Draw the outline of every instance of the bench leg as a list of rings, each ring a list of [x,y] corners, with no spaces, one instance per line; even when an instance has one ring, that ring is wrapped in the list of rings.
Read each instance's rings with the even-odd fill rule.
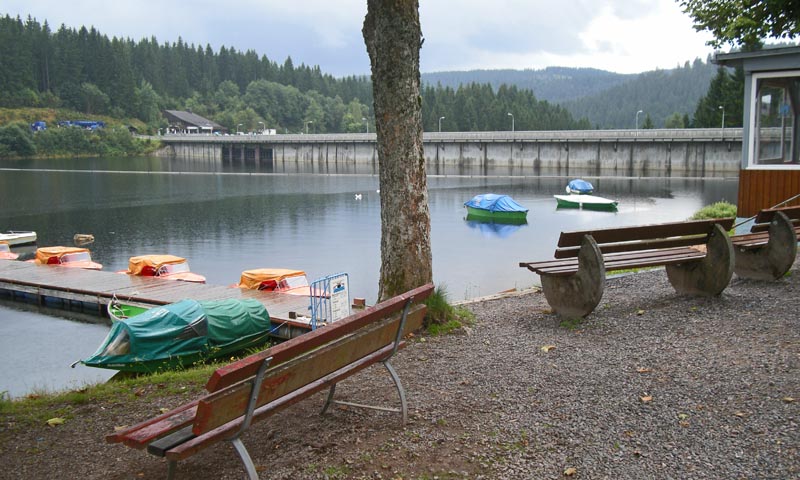
[[[734,255],[731,241],[727,233],[719,224],[715,224],[707,245],[707,253],[705,257],[698,261],[666,266],[666,271],[670,282],[677,292],[682,294],[712,296],[720,294],[728,285],[734,271]]]
[[[240,438],[237,438],[230,440],[243,463],[249,479],[252,480],[258,480],[258,475],[254,464],[246,448]]]
[[[385,407],[335,400],[334,399],[336,384],[331,385],[326,401],[320,413],[324,414],[331,404],[337,404],[360,408],[365,408],[375,410],[402,413],[402,424],[406,425],[408,416],[407,409],[407,402],[405,392],[399,377],[391,364],[387,360],[382,362],[389,373],[393,381],[398,392],[401,404],[401,408]]]
[[[795,260],[797,253],[797,238],[792,223],[784,213],[777,212],[769,227],[769,239],[765,246],[755,249],[735,249],[735,273],[740,277],[759,280],[775,280],[781,278],[791,267]]]
[[[174,478],[175,473],[177,469],[177,461],[171,460],[169,461],[168,462],[168,473],[167,480],[173,480]]]
[[[604,292],[605,270],[601,251],[594,240],[589,234],[583,238],[578,257],[579,261],[578,271],[572,275],[562,276],[541,275],[542,288],[546,299],[555,313],[564,318],[570,319],[584,317],[593,311],[600,301]]]

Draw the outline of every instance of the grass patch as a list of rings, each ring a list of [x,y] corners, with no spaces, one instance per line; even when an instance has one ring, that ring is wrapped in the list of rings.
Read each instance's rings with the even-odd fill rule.
[[[562,319],[559,324],[561,328],[564,328],[570,330],[577,330],[582,326],[583,322],[583,318],[577,317],[578,318],[566,319]]]
[[[460,328],[465,325],[471,325],[474,321],[475,317],[473,313],[464,307],[455,307],[449,303],[447,291],[445,285],[439,285],[425,302],[427,309],[426,315],[424,323],[428,332],[432,335],[440,335],[449,333]]]
[[[146,399],[151,400],[183,393],[198,395],[205,391],[204,386],[214,370],[228,363],[228,358],[224,361],[178,370],[166,371],[147,375],[115,377],[107,382],[87,386],[77,390],[57,392],[34,392],[22,398],[11,399],[6,392],[0,392],[0,416],[13,416],[15,428],[24,428],[29,425],[40,424],[53,417],[71,418],[74,407],[89,404],[109,402],[129,402],[138,399]]]

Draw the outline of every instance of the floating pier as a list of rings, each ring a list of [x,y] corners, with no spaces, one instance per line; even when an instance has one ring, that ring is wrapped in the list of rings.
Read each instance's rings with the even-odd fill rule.
[[[187,299],[202,301],[232,299],[255,299],[264,304],[276,329],[274,336],[281,338],[290,338],[311,330],[310,321],[303,318],[308,312],[309,301],[308,297],[163,279],[55,266],[47,266],[12,260],[0,260],[0,298],[36,304],[44,306],[105,316],[107,304],[115,297],[125,303],[149,307],[172,303]]]

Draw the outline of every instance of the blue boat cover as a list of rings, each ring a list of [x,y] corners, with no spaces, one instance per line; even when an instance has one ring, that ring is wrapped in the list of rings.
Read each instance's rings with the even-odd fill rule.
[[[567,191],[571,193],[577,193],[588,194],[593,192],[594,188],[592,184],[584,180],[580,179],[574,179],[569,182],[567,187]]]
[[[465,206],[494,212],[526,212],[529,210],[523,207],[513,200],[510,196],[489,193],[477,195],[463,205]]]

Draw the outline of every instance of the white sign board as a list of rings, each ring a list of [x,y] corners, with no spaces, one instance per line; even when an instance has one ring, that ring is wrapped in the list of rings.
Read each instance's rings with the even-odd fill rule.
[[[329,321],[333,322],[345,318],[350,315],[350,305],[349,292],[348,277],[346,274],[341,276],[330,279],[330,290],[331,317]]]

